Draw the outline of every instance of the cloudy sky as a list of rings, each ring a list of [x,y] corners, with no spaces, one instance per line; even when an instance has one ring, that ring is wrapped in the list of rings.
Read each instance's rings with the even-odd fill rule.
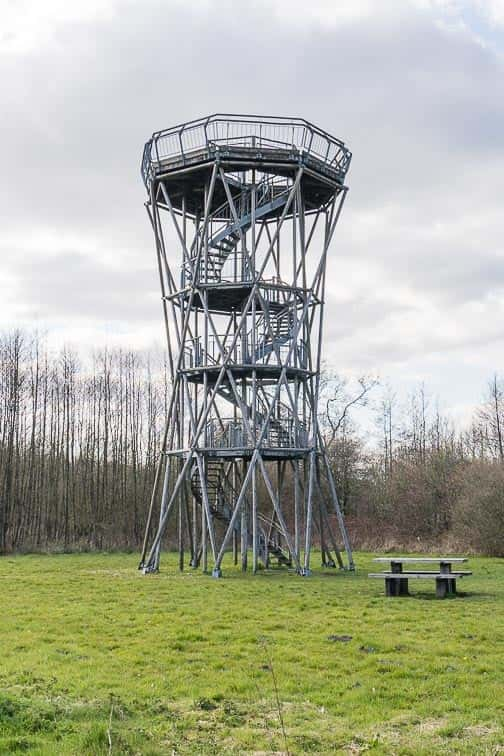
[[[461,418],[481,399],[487,379],[496,370],[504,373],[504,219],[504,0],[195,0],[0,0],[0,168],[0,328],[31,327],[48,330],[53,344],[71,343],[83,350],[108,343],[145,347],[162,341],[163,334],[153,245],[139,172],[142,146],[152,131],[216,111],[303,116],[345,140],[354,155],[348,179],[350,191],[332,249],[325,351],[328,364],[346,375],[377,372],[403,394],[422,381],[454,416]]]

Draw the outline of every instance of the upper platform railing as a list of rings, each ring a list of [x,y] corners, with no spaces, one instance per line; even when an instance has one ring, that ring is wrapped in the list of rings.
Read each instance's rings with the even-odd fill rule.
[[[342,141],[332,136],[305,120],[297,118],[286,118],[216,114],[204,118],[178,125],[162,131],[155,132],[144,148],[141,170],[144,182],[147,188],[158,166],[168,164],[172,161],[183,164],[200,152],[224,148],[235,149],[286,150],[310,157],[343,180],[351,162],[351,153]]]

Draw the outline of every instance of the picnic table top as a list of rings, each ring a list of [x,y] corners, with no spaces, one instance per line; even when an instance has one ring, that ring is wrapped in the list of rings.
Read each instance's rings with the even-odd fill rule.
[[[373,559],[374,562],[386,562],[409,563],[456,563],[467,562],[469,558],[463,557],[399,557],[391,556],[389,557],[378,557]]]

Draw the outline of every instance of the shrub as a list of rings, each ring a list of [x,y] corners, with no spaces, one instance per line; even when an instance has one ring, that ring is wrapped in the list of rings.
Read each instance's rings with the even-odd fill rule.
[[[491,556],[504,557],[504,466],[496,463],[473,463],[466,467],[461,475],[459,483],[459,492],[455,505],[453,523],[453,533],[458,540],[476,552]]]

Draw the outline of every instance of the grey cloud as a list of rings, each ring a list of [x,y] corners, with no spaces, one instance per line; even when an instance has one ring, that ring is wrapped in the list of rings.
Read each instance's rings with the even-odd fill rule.
[[[155,269],[122,270],[108,266],[72,250],[51,256],[45,255],[37,259],[17,259],[8,266],[9,273],[23,281],[23,300],[17,305],[24,318],[30,317],[46,319],[63,318],[112,321],[151,320],[159,317],[162,313]]]
[[[267,5],[239,10],[230,5],[228,15],[207,11],[197,15],[159,2],[121,4],[122,11],[114,19],[60,29],[55,49],[12,62],[8,74],[11,109],[10,128],[4,125],[7,166],[19,180],[10,186],[10,196],[24,196],[22,167],[36,166],[31,182],[38,195],[37,208],[43,217],[58,213],[62,203],[77,222],[92,215],[96,225],[117,221],[123,207],[139,205],[138,165],[142,143],[153,129],[219,109],[301,113],[347,139],[356,154],[351,178],[360,198],[374,202],[432,180],[453,181],[451,164],[460,150],[468,161],[490,149],[487,130],[492,123],[494,145],[501,148],[504,107],[498,103],[498,66],[491,54],[452,34],[448,36],[421,15],[410,10],[394,22],[375,18],[340,28],[291,27],[272,22]]]
[[[362,293],[342,300],[335,296],[328,294],[326,299],[329,312],[334,313],[326,322],[324,332],[327,342],[333,342],[337,344],[339,340],[348,338],[349,334],[352,338],[357,333],[371,324],[375,327],[383,324],[390,316],[399,317],[415,310],[414,304],[390,301],[390,299],[375,293],[369,293],[364,300]]]

